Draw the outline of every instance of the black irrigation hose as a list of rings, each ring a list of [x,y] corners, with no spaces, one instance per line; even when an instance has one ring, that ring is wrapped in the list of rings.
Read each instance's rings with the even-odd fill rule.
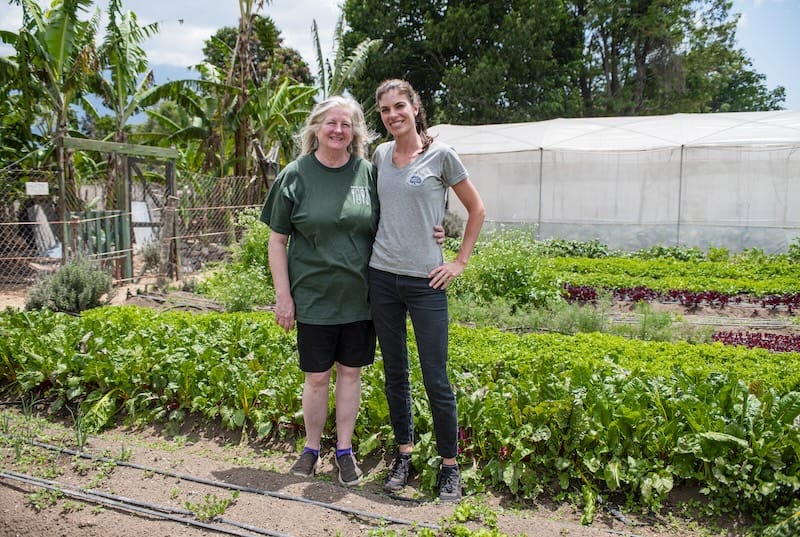
[[[186,516],[193,516],[192,512],[160,505],[152,504],[110,494],[80,488],[61,483],[14,472],[0,471],[0,478],[15,480],[38,487],[56,491],[73,498],[118,509],[164,519],[238,537],[252,537],[252,533],[245,533],[220,527],[216,525],[203,522]],[[218,517],[212,519],[219,523],[240,527],[261,535],[272,537],[292,537],[286,534],[273,532],[265,529]]]
[[[419,527],[440,530],[441,526],[434,524],[403,519],[339,506],[334,504],[252,487],[248,487],[215,480],[211,480],[148,467],[104,457],[100,457],[61,447],[46,444],[31,440],[32,445],[46,449],[101,462],[111,462],[119,466],[127,467],[183,480],[211,486],[263,495],[279,499],[303,503],[351,515],[383,521],[401,525]]]
[[[31,440],[32,445],[42,448],[88,459],[114,463],[119,466],[127,467],[192,482],[233,490],[258,494],[280,499],[308,504],[352,515],[375,519],[402,525],[421,527],[437,530],[442,530],[441,526],[434,524],[412,521],[341,507],[337,505],[271,491],[221,482],[148,467],[104,457],[100,457],[66,448],[46,444]],[[606,533],[628,537],[641,537],[634,534],[605,529]],[[396,495],[387,495],[391,498],[398,500],[413,501]],[[0,433],[3,438],[8,436]],[[616,517],[616,513],[610,513]],[[619,518],[623,523],[627,522]]]

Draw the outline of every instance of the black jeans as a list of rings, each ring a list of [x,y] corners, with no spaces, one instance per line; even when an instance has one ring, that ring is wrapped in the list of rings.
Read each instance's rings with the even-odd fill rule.
[[[429,279],[398,275],[370,268],[369,277],[369,292],[373,320],[382,355],[385,378],[385,391],[396,442],[400,444],[414,444],[414,430],[407,344],[406,315],[410,315],[416,339],[423,380],[431,410],[438,454],[444,458],[456,458],[458,446],[458,421],[456,401],[447,373],[449,320],[446,291],[429,287]]]

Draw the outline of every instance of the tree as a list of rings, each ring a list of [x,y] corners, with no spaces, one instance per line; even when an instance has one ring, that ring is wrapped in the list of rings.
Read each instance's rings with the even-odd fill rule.
[[[71,116],[70,107],[89,91],[89,83],[99,70],[99,62],[94,43],[99,17],[98,11],[88,20],[80,20],[80,15],[88,10],[92,4],[92,0],[54,0],[45,15],[35,0],[20,0],[23,11],[23,24],[18,33],[3,32],[3,41],[14,46],[15,54],[12,59],[16,66],[16,87],[21,93],[19,105],[25,109],[41,111],[43,115],[42,131],[47,138],[56,142],[57,163],[65,175],[66,192],[62,192],[62,198],[77,200],[77,189],[70,156],[59,143],[68,132]]]
[[[570,25],[571,21],[562,3],[549,0],[484,2],[476,0],[449,1],[435,30],[430,32],[427,39],[434,54],[443,64],[440,92],[435,119],[467,124],[538,120],[560,115],[571,115],[577,112],[576,103],[571,101],[569,87],[571,77],[579,64],[581,41],[579,31]]]
[[[147,53],[140,47],[143,40],[157,32],[159,24],[155,23],[143,27],[138,24],[136,15],[132,12],[122,12],[121,0],[111,0],[108,7],[108,23],[105,36],[99,51],[102,69],[94,81],[94,90],[102,98],[103,104],[114,113],[113,142],[126,143],[126,126],[130,118],[141,110],[141,104],[154,84],[153,72],[148,69]],[[106,200],[111,198],[120,168],[120,163],[116,155],[109,153],[106,168],[107,178],[105,192]],[[97,120],[99,115],[87,101],[85,109]]]
[[[343,94],[349,84],[353,83],[364,71],[368,55],[382,44],[380,39],[366,39],[359,43],[348,56],[342,44],[344,25],[344,15],[340,14],[335,27],[333,54],[334,60],[333,65],[323,56],[319,38],[318,27],[315,19],[312,24],[312,38],[314,43],[318,70],[318,85],[323,99],[331,95]]]
[[[390,8],[376,0],[346,0],[343,9],[350,28],[341,41],[349,51],[366,38],[382,39],[383,47],[369,55],[366,73],[349,88],[361,100],[371,99],[375,88],[386,77],[401,77],[409,80],[421,94],[429,116],[436,122],[473,123],[520,121],[561,117],[768,109],[777,108],[783,100],[783,87],[769,91],[743,51],[734,49],[736,17],[730,14],[731,0],[499,0],[491,2],[472,0],[395,0]]]
[[[246,175],[251,168],[251,145],[255,139],[264,142],[265,133],[284,132],[269,128],[270,124],[299,126],[279,115],[273,118],[263,115],[277,109],[271,99],[277,98],[286,106],[295,106],[294,110],[282,110],[291,118],[297,113],[305,115],[313,102],[308,95],[312,80],[309,69],[295,50],[282,48],[280,33],[270,18],[262,17],[254,12],[265,3],[250,1],[240,2],[241,14],[239,32],[231,28],[222,28],[205,44],[204,51],[208,60],[203,68],[205,79],[219,80],[225,87],[236,88],[235,93],[223,92],[218,94],[217,112],[211,124],[214,130],[210,139],[221,147],[226,143],[228,130],[233,130],[232,161],[234,175]],[[290,135],[280,135],[280,143],[285,152],[291,152]]]
[[[309,69],[296,49],[284,47],[280,32],[271,18],[253,14],[251,27],[252,31],[248,45],[248,52],[256,86],[269,82],[271,77],[280,80],[287,77],[298,83],[311,84],[313,80]],[[234,57],[239,29],[227,26],[217,30],[204,44],[203,53],[205,61],[228,73],[231,69],[231,62]]]
[[[442,73],[445,66],[444,60],[432,51],[427,40],[441,18],[440,2],[420,0],[395,0],[389,5],[381,0],[345,0],[343,7],[344,17],[349,28],[342,37],[340,44],[346,55],[357,48],[359,44],[369,39],[381,39],[381,46],[370,53],[362,76],[351,82],[348,89],[359,102],[366,103],[374,102],[374,91],[382,80],[389,78],[403,78],[409,81],[420,94],[428,116],[434,117],[436,110],[436,96],[442,92]],[[376,125],[381,123],[375,118]]]

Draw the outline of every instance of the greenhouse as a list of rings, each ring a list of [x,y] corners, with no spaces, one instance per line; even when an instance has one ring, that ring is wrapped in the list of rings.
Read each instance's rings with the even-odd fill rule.
[[[672,246],[723,247],[735,252],[750,248],[761,248],[767,253],[783,253],[800,233],[800,111],[771,111],[757,112],[565,119],[528,123],[471,126],[439,125],[430,129],[431,135],[458,150],[483,198],[487,211],[487,229],[503,225],[534,225],[540,239],[599,240],[614,248],[633,250],[658,245]],[[466,214],[453,195],[451,207],[456,213]]]

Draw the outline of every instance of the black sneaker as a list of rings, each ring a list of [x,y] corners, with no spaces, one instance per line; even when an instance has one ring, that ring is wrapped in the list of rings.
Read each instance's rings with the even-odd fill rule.
[[[348,486],[353,486],[360,483],[363,473],[357,464],[355,457],[351,452],[335,458],[336,464],[339,470],[338,475],[339,482],[343,485]]]
[[[460,473],[457,466],[453,467],[442,466],[438,478],[439,499],[443,502],[456,502],[460,501],[462,497]]]
[[[304,451],[292,467],[290,473],[293,475],[301,477],[313,477],[317,469],[319,462],[319,456],[309,451]]]
[[[413,467],[411,461],[411,454],[400,453],[395,459],[393,465],[388,474],[383,487],[385,491],[396,492],[402,489],[407,483],[413,471]]]

